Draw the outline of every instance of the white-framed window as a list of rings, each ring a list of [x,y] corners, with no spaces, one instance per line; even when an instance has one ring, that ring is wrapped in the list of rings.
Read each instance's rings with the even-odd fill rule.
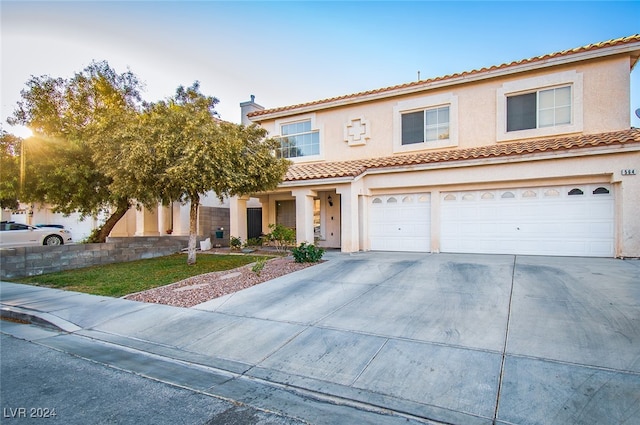
[[[583,74],[574,71],[553,74],[505,83],[497,90],[497,140],[501,141],[535,137],[543,137],[582,131],[583,127]]]
[[[402,135],[401,140],[402,145],[405,145],[443,140],[448,140],[450,132],[449,130],[450,126],[449,113],[450,109],[448,105],[439,107],[427,109],[422,111],[402,113],[401,118]]]
[[[310,117],[292,121],[278,121],[276,124],[279,134],[275,138],[280,141],[280,147],[276,153],[278,157],[292,159],[304,157],[318,157],[320,154],[320,130],[314,127],[314,117]]]
[[[507,132],[540,128],[571,124],[572,117],[571,110],[571,85],[541,90],[529,93],[507,96]]]
[[[458,106],[457,95],[447,94],[414,99],[397,103],[394,107],[394,152],[400,152],[454,146],[458,146],[458,131],[457,124]]]

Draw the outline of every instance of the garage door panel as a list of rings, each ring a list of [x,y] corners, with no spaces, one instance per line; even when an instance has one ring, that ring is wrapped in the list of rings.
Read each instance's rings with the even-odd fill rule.
[[[580,220],[589,219],[590,215],[591,215],[589,210],[590,206],[579,202],[577,202],[572,205],[567,205],[561,210],[566,219],[576,220]],[[558,211],[558,208],[563,208],[560,206],[555,210]],[[548,209],[552,212],[554,210]],[[559,218],[562,219],[562,217]]]
[[[589,205],[589,209],[588,212],[591,217],[602,217],[604,216],[613,218],[614,213],[613,208],[613,203],[611,202],[604,203],[604,202],[592,203],[594,204]]]
[[[470,208],[469,206],[461,206],[461,208],[457,213],[457,214],[460,218],[461,219],[466,219],[468,220],[478,216],[474,208]]]
[[[441,241],[441,252],[466,252],[546,255],[614,256],[614,202],[612,193],[608,185],[593,185],[548,187],[486,191],[451,192],[442,194]],[[604,187],[609,193],[600,194],[594,193],[597,187]],[[576,187],[582,191],[583,195],[569,195]]]
[[[608,238],[609,235],[613,234],[614,229],[612,223],[593,223],[589,226],[588,231],[594,238]]]
[[[545,223],[540,223],[539,227],[537,231],[537,232],[545,234],[560,234],[563,230],[563,225],[559,223],[553,222],[547,222]]]
[[[411,226],[407,227],[405,232],[403,232],[407,237],[420,236],[422,236],[422,239],[428,237],[429,233],[430,230],[428,226],[422,225],[413,225],[415,226]]]
[[[591,242],[589,248],[591,252],[597,253],[601,254],[598,256],[608,256],[608,252],[613,252],[614,248],[614,244],[606,239],[602,241],[597,241]]]
[[[429,252],[431,243],[430,236],[431,221],[430,217],[431,209],[430,196],[426,193],[419,194],[381,195],[373,197],[370,207],[370,221],[369,230],[370,246],[372,250]]]

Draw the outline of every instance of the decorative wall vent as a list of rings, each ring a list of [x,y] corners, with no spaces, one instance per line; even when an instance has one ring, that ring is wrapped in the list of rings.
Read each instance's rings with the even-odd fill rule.
[[[370,124],[368,120],[364,119],[364,117],[358,117],[352,119],[345,124],[344,133],[344,138],[345,142],[347,142],[349,146],[358,146],[366,144],[370,137]]]

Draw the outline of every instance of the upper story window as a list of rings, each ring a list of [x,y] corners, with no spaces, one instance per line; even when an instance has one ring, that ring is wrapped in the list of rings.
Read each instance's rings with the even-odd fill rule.
[[[401,152],[434,148],[458,146],[458,129],[457,125],[458,105],[457,95],[445,94],[413,99],[396,103],[394,107],[394,152]]]
[[[529,93],[510,96],[507,96],[507,132],[556,126],[566,124],[571,124],[571,107],[572,101],[571,90],[571,86],[565,86],[556,88],[541,90]]]
[[[498,141],[506,141],[536,137],[545,137],[583,131],[583,74],[575,71],[567,71],[503,83],[497,90],[497,128],[496,135]]]
[[[449,106],[444,106],[416,112],[403,113],[401,121],[402,131],[402,145],[406,145],[441,140],[445,140],[449,139]]]
[[[312,119],[294,122],[292,123],[280,124],[280,136],[276,138],[280,140],[281,145],[277,153],[279,157],[286,158],[293,158],[311,156],[316,156],[320,154],[320,145],[319,130],[312,130]]]

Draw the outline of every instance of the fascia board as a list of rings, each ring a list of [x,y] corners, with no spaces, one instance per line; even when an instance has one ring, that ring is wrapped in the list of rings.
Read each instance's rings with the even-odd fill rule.
[[[357,179],[352,176],[347,177],[333,178],[327,178],[299,180],[290,181],[284,182],[278,185],[278,188],[288,188],[304,186],[326,185],[341,184],[353,182]]]

